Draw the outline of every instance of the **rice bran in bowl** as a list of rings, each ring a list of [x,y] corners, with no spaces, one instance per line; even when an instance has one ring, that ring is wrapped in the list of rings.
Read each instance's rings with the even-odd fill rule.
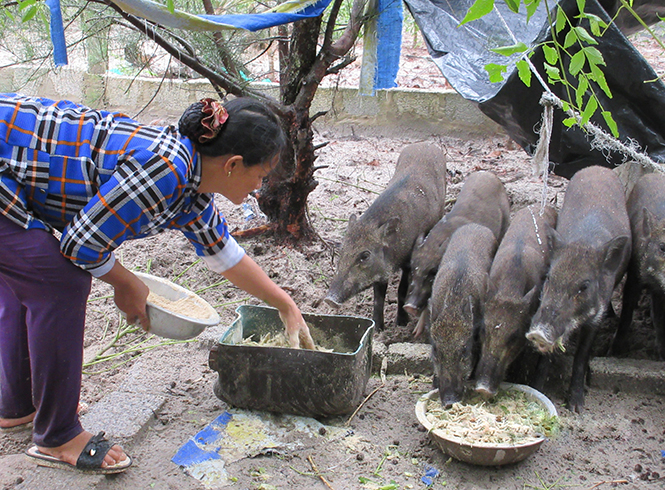
[[[466,402],[454,404],[450,409],[442,408],[439,399],[438,390],[434,390],[421,397],[416,404],[416,416],[443,452],[461,461],[478,465],[504,465],[520,461],[537,451],[545,440],[559,430],[557,411],[550,400],[541,393],[528,386],[508,383],[502,383],[496,397],[488,401],[478,397],[472,397]]]

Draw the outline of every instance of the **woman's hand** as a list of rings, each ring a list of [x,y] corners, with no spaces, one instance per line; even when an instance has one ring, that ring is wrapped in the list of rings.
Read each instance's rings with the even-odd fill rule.
[[[308,328],[299,309],[293,300],[283,289],[279,288],[251,258],[245,255],[237,265],[221,273],[236,286],[279,310],[279,314],[286,327],[286,332],[291,347],[313,349],[315,347]]]
[[[150,329],[150,321],[147,315],[146,308],[146,302],[149,292],[149,288],[135,275],[116,262],[111,270],[103,276],[98,278],[114,287],[114,301],[116,305],[124,314],[129,324],[139,324],[144,331],[148,332]]]
[[[292,348],[303,348],[313,350],[315,350],[315,345],[310,333],[309,329],[297,307],[295,312],[288,312],[284,314],[280,310],[279,315],[285,325],[287,338],[289,339],[289,343]]]

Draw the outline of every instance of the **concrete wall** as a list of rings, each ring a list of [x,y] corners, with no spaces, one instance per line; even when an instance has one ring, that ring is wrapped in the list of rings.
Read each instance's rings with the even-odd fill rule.
[[[415,89],[394,89],[377,91],[375,96],[360,96],[356,88],[319,88],[310,113],[327,111],[327,115],[316,120],[315,127],[320,130],[330,128],[341,134],[388,136],[428,136],[433,134],[472,138],[490,134],[504,133],[501,127],[480,112],[475,103],[464,99],[453,91],[431,91]],[[119,111],[146,123],[159,119],[172,123],[176,122],[186,107],[204,97],[217,97],[211,85],[202,79],[185,81],[168,79],[162,82],[154,79],[95,75],[67,68],[60,68],[57,73],[22,66],[2,69],[0,73],[0,91],[42,96],[57,99],[69,99],[95,108]],[[276,84],[255,84],[257,88],[276,97],[279,92]]]

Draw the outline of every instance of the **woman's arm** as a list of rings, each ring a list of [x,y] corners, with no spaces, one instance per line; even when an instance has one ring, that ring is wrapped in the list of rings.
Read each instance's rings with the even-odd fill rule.
[[[288,338],[292,347],[314,348],[314,344],[307,326],[298,307],[289,295],[272,281],[258,265],[249,256],[244,255],[238,264],[223,272],[221,274],[236,286],[279,310],[280,317],[285,324]]]

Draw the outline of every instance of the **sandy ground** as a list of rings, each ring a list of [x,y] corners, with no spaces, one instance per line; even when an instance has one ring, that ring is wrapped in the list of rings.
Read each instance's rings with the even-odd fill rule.
[[[364,393],[373,395],[349,423],[348,417],[318,421],[324,425],[308,435],[292,434],[291,446],[258,454],[248,451],[226,467],[232,489],[387,489],[425,488],[422,478],[431,467],[438,471],[431,488],[479,489],[628,488],[662,488],[665,471],[665,422],[662,396],[588,390],[585,411],[579,416],[562,407],[563,395],[558,385],[549,385],[545,391],[560,412],[562,434],[544,443],[540,451],[520,464],[503,467],[477,467],[449,459],[430,440],[415,418],[414,407],[418,397],[431,389],[431,378],[410,372],[383,380],[375,375],[370,380]],[[369,290],[349,300],[340,310],[333,310],[322,301],[334,271],[333,248],[341,242],[350,213],[362,213],[381,191],[391,175],[400,150],[414,139],[341,138],[330,132],[320,132],[316,140],[331,142],[319,151],[318,188],[310,195],[309,214],[320,240],[294,248],[278,244],[268,237],[257,237],[240,243],[276,282],[291,293],[304,312],[371,317],[372,294]],[[118,356],[86,368],[82,390],[82,401],[91,406],[121,383],[137,359],[155,368],[155,382],[149,387],[167,398],[146,430],[124,446],[136,463],[126,474],[91,482],[81,475],[77,488],[124,489],[201,489],[207,487],[170,460],[184,443],[226,410],[235,411],[212,394],[217,373],[208,367],[208,350],[195,342],[161,346],[157,337],[145,342],[154,349],[141,354],[121,354],[122,347],[113,347],[105,353]],[[440,145],[448,153],[448,193],[452,202],[469,172],[482,169],[495,172],[505,185],[514,211],[528,204],[546,201],[560,207],[567,180],[551,175],[547,185],[531,176],[530,162],[524,152],[505,137],[469,141],[433,136],[422,138]],[[232,324],[238,304],[260,304],[203,267],[182,235],[168,232],[152,238],[123,245],[117,255],[126,267],[168,278],[200,294],[217,309],[223,326]],[[89,306],[85,345],[85,361],[92,362],[123,325],[105,285],[95,280]],[[12,464],[0,464],[0,489],[16,489],[35,468],[20,456],[29,443],[30,433],[0,434],[0,459]],[[395,329],[396,281],[389,288],[386,316],[387,332],[376,338],[385,342],[412,341],[408,329]],[[640,336],[632,341],[631,357],[653,358],[653,337],[649,322],[640,312]],[[219,198],[219,204],[234,231],[261,224],[261,217],[246,222],[241,208]],[[129,345],[146,339],[130,335],[119,344]],[[54,481],[64,477],[60,470],[51,470]]]
[[[422,478],[430,466],[440,472],[432,487],[504,489],[511,488],[610,488],[613,481],[625,488],[659,487],[665,468],[660,450],[665,448],[662,396],[626,394],[589,390],[586,411],[576,416],[562,406],[563,396],[557,384],[545,390],[559,410],[563,430],[559,436],[544,443],[540,451],[520,464],[504,467],[477,467],[449,459],[433,444],[418,423],[413,410],[418,397],[431,389],[431,380],[418,372],[388,377],[384,385],[378,375],[371,378],[364,393],[378,389],[347,426],[348,417],[321,421],[327,428],[324,434],[293,436],[295,446],[239,459],[226,466],[229,478],[237,479],[230,488],[253,489],[304,489],[423,488]],[[371,317],[371,292],[356,295],[337,312],[321,301],[334,271],[331,246],[341,241],[349,213],[363,211],[387,182],[401,147],[414,140],[368,138],[335,139],[320,152],[320,165],[331,165],[318,173],[319,186],[311,195],[310,218],[321,239],[297,249],[278,245],[265,236],[241,242],[243,246],[277,283],[289,290],[304,312]],[[128,472],[95,484],[94,488],[116,489],[137,488],[199,489],[207,487],[170,460],[187,440],[226,410],[234,411],[212,393],[217,374],[208,367],[208,351],[195,343],[159,347],[142,355],[141,361],[155,368],[155,385],[148,388],[166,395],[166,401],[144,433],[124,446],[135,459],[135,467]],[[125,266],[175,280],[208,300],[222,316],[221,325],[231,325],[237,304],[259,304],[199,264],[186,241],[176,233],[169,233],[123,246],[119,255]],[[453,199],[469,172],[479,169],[493,170],[505,184],[514,211],[527,204],[540,202],[544,183],[530,177],[530,162],[507,138],[477,141],[463,141],[438,137],[429,139],[445,148],[449,159],[449,196]],[[85,357],[89,362],[118,329],[119,318],[104,285],[96,281],[89,305]],[[136,359],[125,355],[89,368],[83,383],[82,400],[91,405],[118,387]],[[408,330],[394,328],[396,283],[389,288],[386,333],[376,337],[387,342],[409,340]],[[19,454],[29,444],[29,432],[0,436],[0,456]],[[260,223],[260,217],[246,223],[241,208],[219,200],[233,230]],[[560,203],[567,182],[552,175],[545,191],[549,202]],[[0,476],[4,488],[14,488],[33,467],[27,463],[19,463],[19,470]],[[636,344],[631,355],[653,358],[653,339],[647,326],[646,335]],[[314,464],[331,487],[315,475]],[[59,478],[59,470],[39,470],[53,472],[53,479]],[[128,362],[113,368],[116,360]]]

